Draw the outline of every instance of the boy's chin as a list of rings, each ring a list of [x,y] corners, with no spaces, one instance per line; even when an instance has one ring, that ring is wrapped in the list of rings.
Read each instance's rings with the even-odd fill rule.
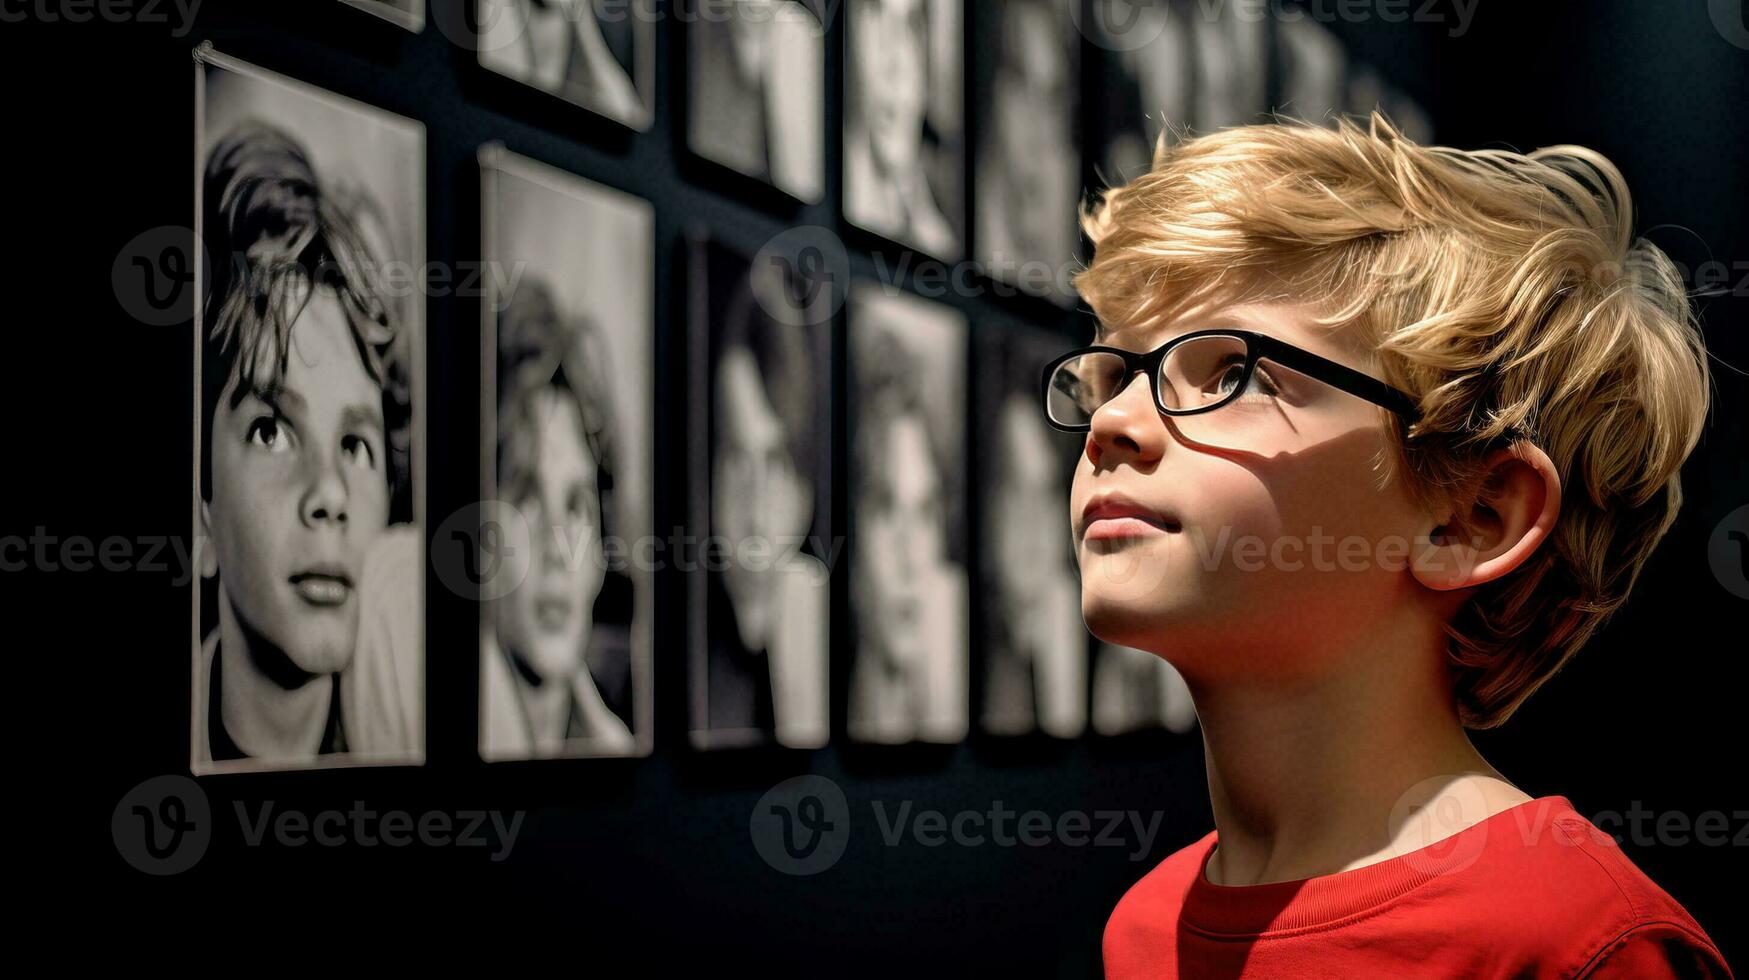
[[[350,635],[320,636],[328,630],[311,630],[292,643],[282,648],[293,665],[301,671],[314,675],[330,674],[339,672],[349,667],[355,653],[356,645],[354,637]]]
[[[1160,610],[1158,598],[1128,599],[1107,595],[1084,587],[1082,599],[1083,618],[1088,629],[1094,636],[1106,643],[1146,650],[1156,643],[1171,620],[1168,610]]]
[[[582,639],[556,645],[550,641],[533,643],[527,663],[541,679],[543,683],[563,681],[577,673],[582,663],[581,651],[583,647]]]

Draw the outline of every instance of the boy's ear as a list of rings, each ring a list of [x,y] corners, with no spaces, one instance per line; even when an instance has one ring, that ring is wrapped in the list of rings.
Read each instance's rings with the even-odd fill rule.
[[[1561,510],[1562,486],[1554,465],[1544,451],[1525,439],[1492,452],[1485,459],[1478,491],[1454,502],[1443,520],[1430,520],[1425,541],[1419,543],[1410,567],[1417,580],[1427,588],[1444,591],[1478,586],[1503,576],[1522,564],[1549,535]]]
[[[195,544],[195,560],[200,576],[209,579],[215,577],[218,571],[216,553],[212,545],[211,522],[209,509],[210,503],[202,499],[199,505],[200,538]]]

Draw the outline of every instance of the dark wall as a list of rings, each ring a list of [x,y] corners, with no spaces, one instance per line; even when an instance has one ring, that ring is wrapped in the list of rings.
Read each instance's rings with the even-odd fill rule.
[[[150,879],[124,864],[111,842],[110,819],[120,797],[144,778],[187,771],[188,588],[165,572],[36,572],[8,575],[20,676],[13,694],[37,715],[21,748],[48,772],[20,777],[53,868],[44,901],[80,900],[83,917],[160,929],[163,942],[287,922],[318,938],[337,920],[367,923],[390,942],[552,942],[587,963],[602,954],[769,963],[786,972],[985,972],[1096,976],[1103,920],[1124,889],[1157,861],[1211,829],[1199,738],[1161,733],[1112,740],[973,742],[948,748],[857,749],[839,735],[820,752],[689,753],[684,733],[684,581],[667,571],[658,580],[655,755],[645,760],[482,765],[474,755],[475,608],[438,588],[428,589],[430,763],[421,769],[364,769],[203,779],[218,827],[206,858],[185,875]],[[428,132],[428,258],[440,262],[478,257],[477,147],[486,140],[656,202],[658,433],[656,527],[681,523],[689,480],[679,448],[685,344],[681,241],[691,221],[748,250],[797,223],[837,228],[853,248],[853,270],[873,275],[872,239],[842,225],[837,210],[841,22],[828,37],[826,203],[801,207],[685,154],[678,24],[659,25],[655,128],[636,136],[484,72],[433,27],[416,35],[323,0],[208,0],[186,37],[161,24],[0,23],[7,97],[8,269],[14,298],[4,416],[9,470],[5,532],[186,537],[189,521],[189,331],[138,325],[116,304],[109,274],[119,250],[140,231],[192,222],[193,45],[209,39],[222,51],[423,122]],[[1641,228],[1690,268],[1711,257],[1730,268],[1725,294],[1703,301],[1719,394],[1712,428],[1685,473],[1686,509],[1616,622],[1502,730],[1475,735],[1484,755],[1530,793],[1567,795],[1579,810],[1723,811],[1749,822],[1749,791],[1740,772],[1743,605],[1713,578],[1705,548],[1720,520],[1749,499],[1743,424],[1749,351],[1748,51],[1729,43],[1702,3],[1611,2],[1481,5],[1468,31],[1378,20],[1333,24],[1352,48],[1429,108],[1441,142],[1468,147],[1585,143],[1615,159],[1638,194]],[[360,799],[372,810],[527,811],[511,856],[496,863],[480,848],[248,846],[233,807],[347,811]],[[473,300],[429,301],[430,524],[477,496],[478,309]],[[885,846],[872,804],[891,814],[908,800],[914,810],[1160,811],[1162,824],[1143,855],[1131,830],[1118,846]],[[810,771],[834,779],[847,795],[854,828],[842,861],[816,877],[777,874],[749,844],[753,803],[776,782]],[[1735,962],[1749,955],[1734,886],[1749,874],[1744,847],[1627,843],[1630,856],[1693,912]],[[1032,321],[1077,338],[1086,325],[1040,301],[953,295],[981,333]],[[841,574],[833,620],[846,622]]]

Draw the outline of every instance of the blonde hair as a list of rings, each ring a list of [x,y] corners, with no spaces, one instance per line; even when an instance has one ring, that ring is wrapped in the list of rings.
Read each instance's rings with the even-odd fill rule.
[[[1415,396],[1424,415],[1407,428],[1386,412],[1400,454],[1394,461],[1417,501],[1431,508],[1478,490],[1485,453],[1529,439],[1552,459],[1565,489],[1561,513],[1548,541],[1513,573],[1479,587],[1446,629],[1460,719],[1467,728],[1497,727],[1565,664],[1624,600],[1652,550],[1671,525],[1681,502],[1679,468],[1699,440],[1708,412],[1710,384],[1704,345],[1678,269],[1658,247],[1632,236],[1631,201],[1624,177],[1603,155],[1579,146],[1553,146],[1527,154],[1415,145],[1376,112],[1365,127],[1345,118],[1329,129],[1296,121],[1232,128],[1171,144],[1163,134],[1150,170],[1082,211],[1095,259],[1075,277],[1078,290],[1104,324],[1143,326],[1202,296],[1279,294],[1320,306],[1329,325],[1351,325],[1376,352],[1385,380]]]

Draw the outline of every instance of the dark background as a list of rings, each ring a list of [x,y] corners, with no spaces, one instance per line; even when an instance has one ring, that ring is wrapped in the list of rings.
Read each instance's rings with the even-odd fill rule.
[[[1100,933],[1111,906],[1152,864],[1212,829],[1198,736],[1147,735],[879,750],[845,745],[839,689],[833,744],[818,752],[693,753],[685,746],[685,582],[676,571],[658,575],[655,755],[643,760],[482,765],[475,756],[476,608],[427,577],[429,765],[416,769],[366,769],[202,778],[217,828],[205,859],[182,876],[152,879],[121,860],[109,829],[116,802],[143,778],[187,771],[189,592],[166,572],[33,571],[5,575],[25,769],[13,794],[31,822],[13,847],[48,871],[30,904],[174,945],[230,936],[272,954],[360,930],[403,950],[483,941],[551,950],[585,967],[609,956],[826,972],[1098,974]],[[638,135],[484,71],[431,23],[417,36],[334,1],[207,0],[186,37],[171,24],[44,23],[36,17],[0,24],[7,119],[5,265],[11,284],[5,395],[5,533],[140,537],[189,533],[191,350],[187,326],[143,327],[118,304],[109,275],[118,254],[139,232],[193,221],[193,47],[197,42],[426,124],[429,260],[450,263],[479,258],[477,147],[486,140],[656,202],[657,528],[682,524],[690,476],[684,469],[684,234],[694,221],[749,253],[783,228],[810,223],[836,229],[851,247],[853,271],[872,276],[878,240],[843,225],[838,212],[842,10],[828,34],[826,203],[807,207],[684,153],[683,25],[659,24],[655,127]],[[1701,307],[1718,390],[1712,426],[1683,474],[1687,504],[1620,616],[1503,729],[1473,735],[1484,756],[1532,795],[1565,794],[1583,814],[1628,810],[1730,813],[1733,834],[1749,821],[1741,758],[1744,601],[1723,589],[1706,562],[1707,538],[1749,497],[1743,428],[1749,321],[1749,49],[1740,11],[1728,0],[1711,5],[1736,23],[1717,28],[1704,1],[1503,3],[1483,2],[1461,37],[1447,24],[1388,23],[1369,3],[1364,23],[1332,22],[1351,50],[1427,108],[1442,144],[1523,149],[1567,141],[1597,148],[1623,168],[1638,199],[1640,228],[1691,270],[1711,258],[1731,271]],[[348,810],[358,799],[372,809],[528,811],[509,860],[466,848],[245,847],[233,806]],[[428,300],[428,529],[477,496],[478,302],[439,297]],[[926,810],[1163,811],[1151,852],[1133,861],[1134,833],[1119,847],[884,846],[870,804]],[[815,877],[791,878],[766,866],[749,842],[753,803],[778,781],[810,771],[832,778],[847,794],[853,829],[842,861]],[[1749,954],[1738,889],[1749,867],[1743,847],[1699,845],[1623,843],[1631,858],[1693,913],[1735,963]],[[949,295],[981,335],[1031,322],[1079,339],[1088,325],[1038,299]],[[841,560],[834,612],[837,657],[846,620]],[[137,954],[145,947],[102,942],[83,952]],[[1100,51],[1085,44],[1083,77],[1093,77]],[[432,0],[433,19],[461,0]],[[842,342],[834,375],[843,402]]]

